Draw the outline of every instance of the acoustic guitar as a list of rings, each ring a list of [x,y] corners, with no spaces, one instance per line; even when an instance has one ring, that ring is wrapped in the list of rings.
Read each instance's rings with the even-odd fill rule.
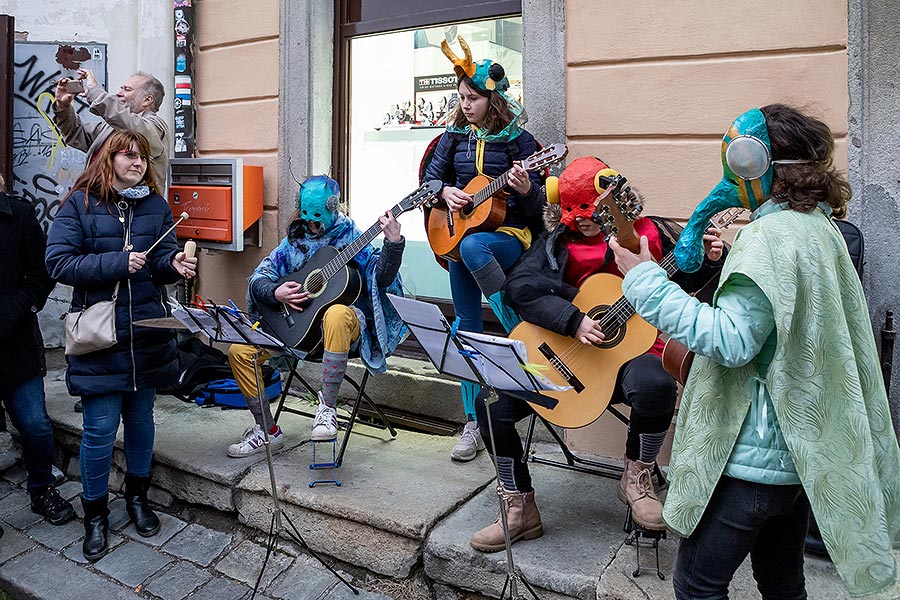
[[[459,260],[459,245],[463,238],[470,233],[482,231],[493,231],[503,223],[506,213],[506,193],[502,189],[507,185],[511,169],[493,180],[481,174],[475,176],[462,191],[473,196],[472,201],[458,212],[454,213],[443,203],[434,203],[428,215],[426,231],[429,243],[434,253],[448,260],[455,262]],[[569,152],[565,144],[556,144],[541,149],[519,162],[526,171],[539,170],[563,159]]]
[[[694,352],[690,351],[684,344],[672,338],[667,338],[662,354],[662,366],[679,384],[685,386],[694,357]],[[711,219],[711,224],[722,230],[728,227],[743,213],[744,209],[739,207],[729,209],[718,214]]]
[[[613,274],[595,274],[584,281],[573,302],[586,315],[600,322],[605,338],[601,344],[586,345],[570,337],[560,335],[524,321],[510,333],[509,337],[522,340],[526,345],[530,363],[539,365],[541,373],[559,385],[572,386],[568,391],[543,393],[558,400],[557,407],[550,409],[533,402],[531,407],[544,419],[561,427],[576,428],[590,424],[605,411],[611,400],[619,369],[627,362],[646,352],[655,344],[659,331],[640,317],[621,292],[622,279]],[[594,217],[609,232],[616,232],[622,247],[634,248],[639,241],[632,224],[642,208],[621,180],[612,186],[614,200],[596,211]],[[721,213],[713,224],[723,230],[742,213],[743,209],[733,209]],[[659,262],[670,278],[678,271],[673,250]],[[675,361],[676,343],[673,339],[670,359]]]
[[[556,333],[524,321],[513,329],[508,337],[523,341],[527,348],[529,362],[537,367],[542,374],[559,385],[572,387],[568,390],[559,392],[549,391],[541,393],[559,400],[555,408],[549,409],[536,403],[530,404],[540,416],[553,424],[567,428],[583,427],[596,420],[606,409],[611,398],[619,370],[624,363],[644,353],[654,344],[658,333],[656,328],[640,318],[622,295],[622,278],[612,274],[602,273],[589,276],[581,286],[572,303],[592,319],[599,320],[606,339],[598,344],[586,345],[573,338]],[[639,238],[634,230],[633,221],[637,219],[642,208],[637,197],[626,184],[625,177],[617,176],[603,195],[597,199],[593,220],[602,226],[609,237],[614,234],[623,246],[635,249],[639,248]],[[669,259],[674,269],[674,255]]]
[[[321,322],[327,308],[334,304],[351,305],[358,299],[361,291],[361,283],[358,269],[347,265],[360,251],[381,233],[380,221],[376,223],[343,249],[328,246],[318,249],[301,269],[278,280],[277,285],[290,281],[302,283],[302,291],[309,292],[309,299],[300,312],[280,302],[277,307],[260,303],[259,310],[264,329],[278,338],[287,345],[311,353],[317,352],[322,342]],[[427,182],[405,197],[390,210],[394,217],[421,206],[434,199],[443,187],[438,179]]]

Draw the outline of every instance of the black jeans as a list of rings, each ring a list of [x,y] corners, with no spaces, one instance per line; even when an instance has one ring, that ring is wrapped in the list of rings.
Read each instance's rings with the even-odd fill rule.
[[[677,390],[674,380],[663,370],[660,357],[650,354],[645,354],[628,362],[620,369],[611,402],[625,404],[631,407],[629,437],[645,433],[654,433],[667,430],[673,416]],[[491,404],[491,419],[497,446],[497,455],[514,459],[514,476],[517,489],[527,493],[533,489],[527,464],[521,460],[524,452],[521,439],[515,426],[518,421],[534,413],[525,401],[501,393],[498,401]],[[475,402],[477,420],[482,438],[489,452],[494,454],[490,438],[484,399],[489,392],[482,390]]]
[[[809,504],[801,485],[765,485],[722,476],[697,527],[690,536],[681,540],[676,561],[673,583],[677,600],[727,600],[729,584],[734,573],[749,554],[751,558],[754,579],[764,600],[806,600],[803,553],[809,518]]]

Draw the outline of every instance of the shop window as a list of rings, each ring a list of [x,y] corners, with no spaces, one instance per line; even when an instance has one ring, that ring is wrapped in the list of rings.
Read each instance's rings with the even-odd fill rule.
[[[357,37],[349,39],[348,66],[349,107],[345,193],[350,214],[362,229],[368,228],[378,217],[418,185],[419,165],[429,143],[442,133],[457,101],[456,78],[439,45],[447,38],[456,54],[463,54],[456,41],[457,34],[467,40],[476,61],[488,57],[503,65],[511,84],[509,94],[521,101],[522,79],[522,17],[510,17]],[[402,273],[406,284],[417,296],[450,298],[447,273],[434,260],[428,244],[421,211],[404,214],[400,219],[407,242]]]

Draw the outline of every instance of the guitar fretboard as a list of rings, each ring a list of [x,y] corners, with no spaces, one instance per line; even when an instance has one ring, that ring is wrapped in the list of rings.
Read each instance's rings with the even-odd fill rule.
[[[486,186],[474,194],[471,206],[473,209],[491,197],[501,189],[508,183],[510,171],[507,171],[492,181]]]
[[[322,277],[326,281],[335,275],[342,269],[364,248],[382,232],[380,222],[377,222],[368,229],[352,242],[339,251],[340,252],[321,269]],[[390,211],[395,218],[404,212],[399,204],[391,208]]]

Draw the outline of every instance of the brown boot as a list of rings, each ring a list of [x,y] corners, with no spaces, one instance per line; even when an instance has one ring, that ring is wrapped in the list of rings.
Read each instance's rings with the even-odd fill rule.
[[[537,538],[543,535],[542,523],[539,512],[534,500],[534,493],[509,492],[504,489],[502,493],[504,507],[506,511],[509,530],[510,544],[522,539],[528,540]],[[506,549],[501,517],[498,513],[497,521],[477,532],[470,540],[470,544],[474,549],[484,552],[494,552]]]
[[[624,502],[631,507],[633,520],[643,528],[653,530],[665,530],[666,526],[662,518],[662,505],[655,493],[652,482],[652,474],[656,463],[646,463],[639,461],[632,461],[625,457],[625,468],[618,489],[617,495],[620,501]]]

